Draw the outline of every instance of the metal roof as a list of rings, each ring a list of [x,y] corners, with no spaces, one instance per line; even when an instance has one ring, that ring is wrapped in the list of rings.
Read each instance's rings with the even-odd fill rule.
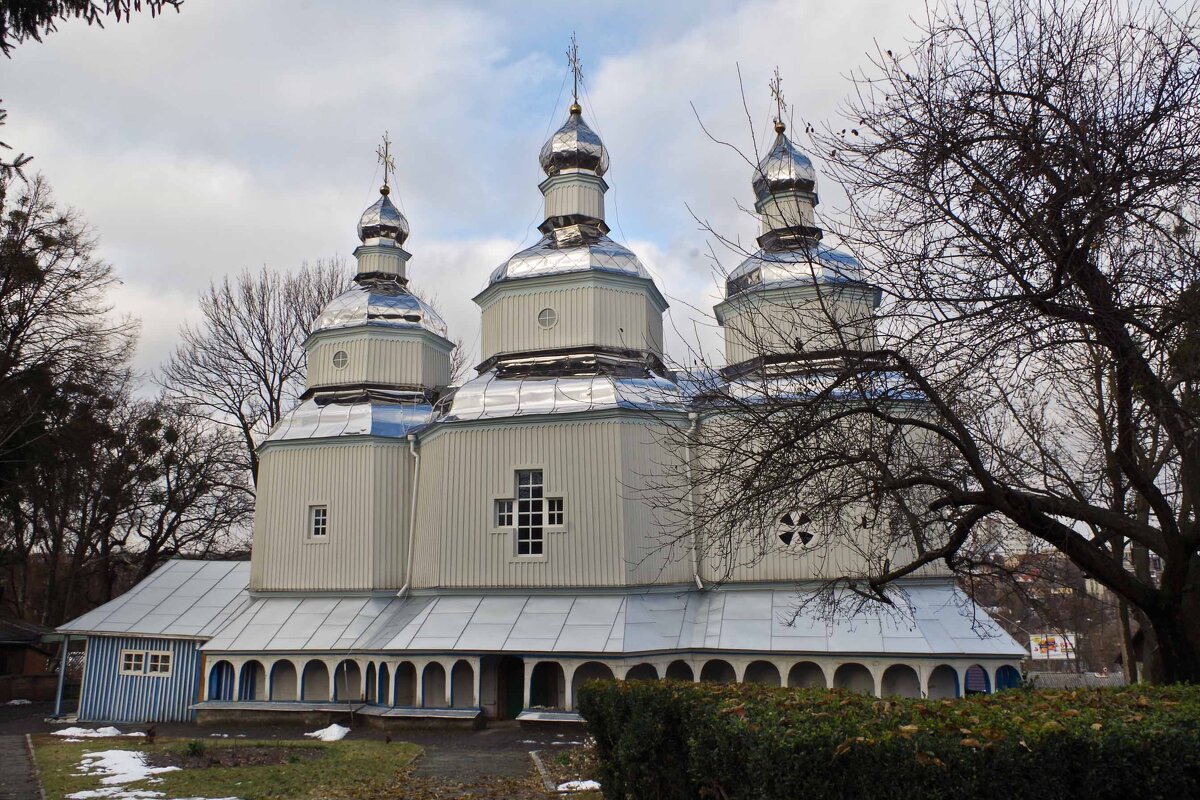
[[[389,597],[257,597],[203,647],[212,651],[518,652],[523,653],[620,654],[680,650],[705,650],[749,652],[900,654],[943,656],[1020,657],[1025,651],[950,582],[905,584],[902,608],[876,606],[830,620],[810,610],[797,615],[798,598],[794,591],[763,588],[608,593],[415,595],[404,599]]]
[[[248,561],[204,561],[175,559],[169,561],[123,595],[57,628],[61,633],[174,637],[204,639],[212,635],[250,602],[248,587],[250,565]]]

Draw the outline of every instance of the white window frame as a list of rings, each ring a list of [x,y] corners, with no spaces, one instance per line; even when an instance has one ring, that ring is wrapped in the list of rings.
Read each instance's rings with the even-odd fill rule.
[[[146,675],[156,677],[170,677],[173,671],[173,653],[170,651],[146,651],[144,662]],[[152,668],[157,658],[160,666],[165,662],[166,669],[154,669]]]
[[[515,470],[515,514],[513,530],[513,556],[518,560],[535,559],[544,559],[546,555],[546,518],[545,473],[543,469],[533,468]],[[522,486],[528,487],[528,497],[522,497]],[[521,553],[522,543],[528,543],[527,552]],[[528,483],[523,484],[522,480],[525,475],[531,476]],[[521,536],[527,529],[528,534],[524,542]]]
[[[315,503],[308,506],[306,522],[306,539],[308,543],[317,544],[323,544],[328,543],[330,536],[330,512],[328,503]],[[317,534],[317,511],[323,511],[323,518],[321,526],[323,533]]]
[[[515,506],[516,502],[514,498],[496,498],[494,501],[493,530],[501,532],[509,532],[514,527],[515,521]]]
[[[119,674],[123,675],[140,676],[145,675],[145,669],[147,658],[147,651],[134,649],[122,649],[119,654]],[[126,663],[131,659],[135,659],[137,664],[136,668]]]
[[[552,532],[563,532],[566,528],[565,505],[564,497],[558,496],[545,498],[545,527]]]

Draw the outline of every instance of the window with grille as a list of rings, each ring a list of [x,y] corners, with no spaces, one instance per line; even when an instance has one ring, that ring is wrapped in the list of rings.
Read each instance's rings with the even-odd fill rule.
[[[517,472],[517,515],[516,548],[517,556],[539,556],[544,554],[544,518],[543,473],[539,470],[523,470]]]
[[[171,673],[171,667],[172,655],[169,651],[147,652],[146,669],[146,674],[153,675],[166,676]]]
[[[548,498],[546,501],[547,513],[546,525],[552,527],[560,527],[564,525],[564,507],[562,498]]]
[[[321,506],[310,506],[309,512],[310,522],[309,535],[311,540],[322,541],[326,541],[328,536],[329,514],[327,506],[319,505]]]
[[[495,526],[498,528],[509,528],[513,527],[513,515],[514,511],[513,506],[513,500],[504,499],[496,501],[496,517]]]
[[[120,671],[123,674],[129,674],[140,675],[144,673],[145,655],[145,651],[129,650],[121,650]]]

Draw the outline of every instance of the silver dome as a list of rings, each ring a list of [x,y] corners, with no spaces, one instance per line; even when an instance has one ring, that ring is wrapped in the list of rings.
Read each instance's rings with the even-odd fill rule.
[[[540,275],[593,271],[618,273],[649,279],[650,275],[636,255],[623,246],[592,229],[583,232],[584,226],[568,226],[550,231],[536,244],[512,256],[493,271],[489,279],[489,285],[504,281]]]
[[[381,281],[365,285],[357,284],[331,300],[314,323],[312,332],[346,327],[370,323],[427,330],[445,338],[448,330],[445,322],[430,306],[404,289],[397,283],[390,281]]]
[[[828,283],[848,282],[857,283],[864,281],[862,265],[851,255],[819,244],[808,247],[773,250],[763,249],[748,258],[728,275],[726,283],[726,296],[730,297],[741,292],[755,289],[785,286],[810,285],[817,281]]]
[[[550,177],[565,169],[585,169],[593,171],[599,176],[603,176],[609,167],[609,159],[607,150],[596,133],[584,122],[578,106],[573,104],[567,121],[550,138],[541,149],[539,159],[543,171]]]
[[[381,197],[362,214],[358,227],[359,239],[365,243],[372,239],[389,239],[403,245],[410,232],[409,222],[384,192]]]
[[[783,131],[779,131],[771,149],[758,164],[753,176],[752,184],[757,198],[761,200],[776,192],[797,189],[805,191],[814,191],[816,183],[816,171],[810,159],[796,148]]]

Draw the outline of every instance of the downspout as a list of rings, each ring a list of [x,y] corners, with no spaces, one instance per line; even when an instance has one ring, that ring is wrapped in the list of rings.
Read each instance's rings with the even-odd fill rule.
[[[61,646],[59,672],[57,681],[53,719],[60,719],[62,716],[62,709],[65,684],[68,667],[68,655],[70,643],[70,634],[63,634]]]
[[[691,559],[694,582],[699,590],[705,591],[705,586],[699,575],[699,543],[698,534],[694,526],[695,515],[694,490],[692,483],[692,439],[699,425],[698,412],[689,412],[688,416],[690,425],[687,430],[685,446],[686,474],[688,493],[688,509],[689,523],[692,527]]]
[[[416,445],[417,441],[416,435],[411,433],[407,435],[410,453],[414,460],[414,467],[410,500],[410,521],[406,551],[406,576],[405,585],[397,592],[397,597],[406,597],[412,580],[413,568],[413,547],[415,539],[417,495],[419,485],[420,465],[420,455]]]

